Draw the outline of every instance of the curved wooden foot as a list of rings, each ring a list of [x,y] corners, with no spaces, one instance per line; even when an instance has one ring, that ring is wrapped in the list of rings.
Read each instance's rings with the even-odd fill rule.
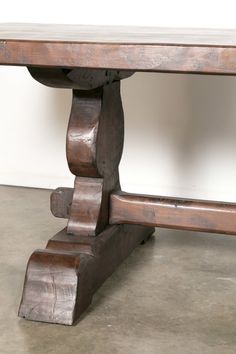
[[[92,301],[92,296],[96,290],[115,269],[130,253],[137,245],[147,240],[155,229],[141,226],[121,225],[108,226],[98,237],[92,237],[72,236],[67,234],[66,230],[62,230],[49,241],[46,250],[36,250],[32,255],[29,260],[25,279],[24,290],[18,316],[31,320],[71,325],[76,322]]]

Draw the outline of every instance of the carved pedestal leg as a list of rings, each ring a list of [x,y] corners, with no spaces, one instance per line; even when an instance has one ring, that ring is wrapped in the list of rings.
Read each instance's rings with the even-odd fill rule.
[[[19,316],[33,320],[71,325],[76,322],[80,315],[88,306],[91,302],[93,293],[138,244],[147,239],[153,233],[153,228],[129,225],[109,225],[109,199],[111,191],[120,190],[118,168],[123,146],[123,113],[120,95],[120,85],[119,80],[125,76],[115,72],[77,69],[73,70],[31,68],[30,73],[39,81],[50,86],[74,88],[72,107],[67,136],[67,158],[71,172],[76,176],[74,190],[68,189],[59,189],[52,194],[51,209],[56,216],[63,217],[68,217],[68,226],[51,239],[44,250],[36,250],[30,258],[27,268],[23,294],[19,312]]]

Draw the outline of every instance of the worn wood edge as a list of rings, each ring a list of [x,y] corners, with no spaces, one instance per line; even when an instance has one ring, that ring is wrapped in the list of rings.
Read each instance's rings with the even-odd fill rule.
[[[48,68],[36,67],[32,66],[27,68],[30,74],[35,80],[44,85],[50,87],[63,88],[89,91],[90,90],[94,90],[98,88],[129,77],[135,73],[131,71],[123,71],[103,69],[83,68],[76,67],[72,69],[58,68],[59,67],[52,68]]]
[[[236,203],[223,202],[206,200],[182,198],[176,198],[161,196],[156,196],[133,194],[121,192],[113,192],[110,197],[110,209],[109,224],[116,224],[126,223],[135,224],[139,224],[158,227],[182,229],[197,231],[201,231],[226,234],[236,234],[236,223],[233,221],[236,220]],[[183,213],[183,207],[189,214],[189,220],[193,217],[197,210],[203,209],[216,215],[216,219],[219,214],[231,216],[234,226],[230,228],[230,224],[225,220],[225,227],[217,228],[212,230],[213,226],[211,225],[206,226],[200,225],[200,221],[195,221],[195,226],[181,224],[181,213]],[[59,217],[68,218],[69,216],[68,212],[60,215],[62,208],[67,202],[69,207],[70,204],[69,193],[67,190],[62,188],[61,198],[62,199],[50,207],[53,209],[54,216],[60,214]],[[155,217],[150,211],[151,208],[160,210],[167,207],[168,204],[170,206],[169,217],[169,222],[164,222],[162,218]],[[173,219],[171,222],[171,217],[172,213],[171,208],[179,210],[179,214],[178,225],[173,225]],[[134,216],[134,210],[137,206],[138,203],[141,209]],[[205,214],[206,221],[208,218],[207,214]],[[55,193],[55,198],[58,196]],[[64,210],[69,210],[66,207]]]
[[[120,80],[134,74],[129,72],[77,68],[70,70],[55,68],[35,68],[28,68],[33,78],[43,84],[54,87],[62,87],[73,88],[73,99],[67,133],[66,151],[69,168],[75,176],[74,190],[70,189],[57,189],[51,196],[51,210],[54,215],[60,217],[67,214],[68,219],[67,233],[75,235],[96,236],[107,226],[109,217],[109,195],[111,191],[120,189],[118,168],[123,148],[124,125],[123,120],[123,111],[120,93]]]
[[[123,117],[123,111],[120,94],[120,83],[119,80],[94,90],[87,91],[73,90],[73,101],[67,134],[67,140],[66,149],[68,164],[71,171],[76,177],[75,181],[73,198],[70,210],[67,232],[77,235],[97,236],[105,227],[108,223],[109,215],[109,196],[111,191],[120,189],[119,180],[118,168],[123,148],[123,132],[124,128]]]
[[[61,187],[59,187],[52,192],[50,196],[50,209],[52,213],[55,217],[62,218],[67,218],[69,217],[72,200],[74,191],[73,188]]]
[[[172,72],[212,74],[223,74],[232,75],[236,74],[236,48],[232,47],[177,45],[146,45],[120,44],[76,43],[69,45],[68,43],[32,42],[22,41],[19,45],[19,41],[0,41],[0,65],[13,65],[66,68],[88,68],[124,70],[156,72]],[[30,54],[35,52],[34,57]]]
[[[110,218],[108,223],[113,224],[139,224],[148,226],[197,231],[236,235],[236,204],[201,200],[179,198],[163,197],[143,195],[132,194],[121,192],[111,194]]]
[[[71,242],[71,238],[67,234],[65,229],[48,242],[46,250],[36,250],[30,258],[27,267],[22,298],[19,310],[19,316],[29,320],[69,325],[75,324],[79,319],[80,315],[85,311],[92,301],[92,297],[97,288],[99,288],[106,278],[110,276],[118,265],[128,256],[137,245],[148,239],[155,229],[147,227],[130,225],[117,225],[106,228],[98,237],[86,238],[86,251],[84,248],[84,243],[85,239],[75,235],[76,242]]]

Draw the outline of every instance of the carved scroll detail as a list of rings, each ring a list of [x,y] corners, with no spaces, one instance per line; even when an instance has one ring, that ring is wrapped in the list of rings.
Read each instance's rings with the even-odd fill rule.
[[[99,233],[108,223],[109,199],[109,195],[112,190],[119,189],[119,180],[118,169],[123,147],[123,111],[120,96],[120,82],[115,82],[91,91],[82,91],[74,90],[72,107],[67,136],[67,156],[69,167],[72,173],[77,176],[75,183],[74,195],[72,201],[71,212],[68,223],[68,233],[72,233],[76,235],[88,235],[93,236]]]
[[[120,93],[120,79],[130,76],[133,72],[121,72],[113,70],[95,70],[77,68],[72,70],[56,68],[29,68],[31,75],[37,80],[45,85],[68,88],[73,88],[73,94],[72,105],[67,134],[67,142],[66,147],[68,164],[71,171],[76,177],[72,202],[70,206],[67,233],[84,236],[94,236],[101,232],[108,225],[109,217],[109,194],[120,189],[118,167],[122,155],[124,132],[123,111]]]
[[[51,209],[56,216],[61,217],[68,216],[68,227],[50,239],[45,250],[36,250],[29,259],[22,298],[19,311],[19,316],[32,320],[71,325],[75,323],[89,305],[95,291],[136,246],[147,239],[154,230],[146,227],[133,225],[108,225],[109,211],[109,198],[112,191],[118,191],[120,187],[119,183],[118,166],[121,156],[123,145],[123,113],[120,95],[120,85],[119,80],[124,74],[112,72],[107,73],[103,71],[80,69],[72,70],[36,68],[30,68],[31,75],[40,82],[49,86],[73,88],[73,101],[67,136],[67,157],[70,170],[76,176],[74,190],[69,188],[60,188],[51,194]]]

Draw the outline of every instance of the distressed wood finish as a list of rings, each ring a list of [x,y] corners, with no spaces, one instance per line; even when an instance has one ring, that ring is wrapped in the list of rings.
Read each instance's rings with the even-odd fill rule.
[[[112,71],[80,69],[68,70],[58,68],[54,69],[30,67],[29,71],[34,78],[43,84],[54,87],[73,88],[72,108],[68,126],[67,139],[67,157],[70,170],[76,176],[74,189],[66,188],[60,188],[51,194],[51,209],[54,215],[61,217],[68,215],[68,227],[50,240],[45,250],[36,250],[29,259],[27,268],[23,293],[18,316],[33,320],[71,325],[76,322],[81,314],[91,303],[93,293],[114,270],[119,263],[139,244],[144,241],[154,232],[154,228],[138,226],[109,226],[109,201],[111,191],[120,190],[118,167],[122,152],[124,131],[123,112],[120,94],[120,79],[130,76],[131,72],[121,73]]]
[[[70,214],[70,210],[74,191],[75,190],[71,188],[67,188],[63,187],[65,188],[58,188],[54,191],[51,193],[50,200],[50,209],[52,213],[55,217],[64,218],[68,219]]]
[[[70,236],[64,229],[48,242],[46,250],[36,250],[30,258],[27,269],[23,294],[19,312],[19,316],[32,320],[54,323],[69,325],[76,323],[80,316],[91,303],[94,292],[115,269],[132,251],[139,244],[146,241],[152,233],[154,229],[140,226],[124,225],[118,226],[110,226],[97,237]]]
[[[186,229],[236,234],[236,204],[228,204],[212,202],[127,194],[120,192],[118,167],[123,147],[123,112],[120,94],[120,80],[130,76],[136,71],[214,74],[236,74],[236,30],[224,30],[117,27],[60,25],[0,24],[0,65],[25,65],[34,79],[47,86],[72,89],[74,94],[67,135],[67,157],[69,168],[75,176],[74,189],[60,188],[51,194],[51,210],[55,216],[68,218],[68,226],[50,240],[45,250],[38,250],[33,253],[28,263],[19,315],[28,319],[69,325],[75,323],[90,303],[94,292],[132,250],[139,243],[146,240],[154,230],[152,226]],[[141,224],[145,226],[124,224]]]
[[[67,133],[67,142],[66,147],[68,164],[72,173],[76,176],[74,192],[69,212],[70,212],[68,223],[68,232],[77,235],[81,235],[94,236],[99,234],[105,227],[108,223],[109,215],[109,195],[111,191],[120,190],[118,168],[123,148],[124,124],[122,104],[120,94],[120,79],[130,76],[132,72],[121,73],[116,71],[106,70],[90,70],[82,68],[67,70],[58,68],[51,70],[47,68],[39,68],[33,67],[28,69],[33,78],[45,85],[54,87],[73,88],[73,94],[72,106]]]
[[[71,114],[67,134],[67,157],[70,170],[74,175],[84,177],[93,177],[97,178],[110,176],[117,171],[123,148],[123,137],[124,133],[123,112],[120,95],[120,82],[114,82],[96,90],[84,91],[74,90]]]
[[[201,200],[181,199],[166,197],[150,196],[124,193],[122,192],[115,194],[111,194],[110,224],[138,224],[168,228],[219,233],[236,235],[236,204],[231,203],[215,202]]]
[[[0,64],[22,65],[29,66],[72,68],[81,67],[107,69],[114,69],[138,71],[174,72],[236,74],[236,30],[230,30],[191,29],[140,27],[117,27],[61,25],[4,24],[0,26]]]
[[[123,147],[123,111],[120,96],[120,83],[116,81],[96,90],[88,91],[74,91],[74,95],[71,114],[67,136],[67,156],[69,167],[72,173],[77,176],[75,183],[75,188],[68,225],[68,232],[77,235],[85,235],[94,236],[100,233],[108,223],[109,216],[108,211],[109,194],[113,190],[119,190],[119,182],[118,167]]]
[[[116,193],[112,193],[110,197],[110,224],[139,224],[151,226],[207,232],[236,235],[236,204],[212,201],[178,198],[174,198],[161,196],[141,195],[120,192]],[[54,215],[58,217],[65,218],[69,218],[69,211],[72,199],[71,189],[66,188],[62,188],[52,193],[53,199],[56,201],[51,206]]]
[[[92,90],[110,83],[123,79],[127,78],[134,73],[131,71],[122,71],[103,69],[98,69],[76,68],[72,69],[54,68],[42,68],[32,66],[28,68],[30,73],[33,78],[42,84],[50,87],[65,88],[71,88],[79,90]]]
[[[77,177],[75,180],[73,197],[71,205],[67,229],[68,233],[75,235],[94,236],[98,234],[108,223],[108,204],[109,192],[104,186],[104,182],[102,178],[95,178]]]

